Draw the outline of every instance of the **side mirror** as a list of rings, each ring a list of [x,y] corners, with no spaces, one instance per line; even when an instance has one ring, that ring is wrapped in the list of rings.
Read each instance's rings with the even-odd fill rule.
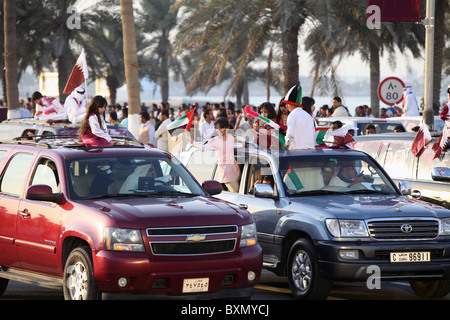
[[[26,199],[38,201],[42,201],[58,203],[60,199],[61,195],[60,193],[52,193],[52,189],[50,186],[41,184],[42,185],[33,185],[29,187],[28,188],[26,194]]]
[[[412,187],[411,182],[407,181],[400,181],[398,185],[398,187],[402,194],[406,196],[406,195],[410,195],[412,191]]]
[[[266,198],[273,198],[274,196],[274,191],[271,185],[263,183],[259,184],[259,183],[254,185],[254,195],[255,197]]]
[[[434,167],[436,168],[432,168],[431,175],[433,180],[438,181],[450,181],[450,168],[442,167]]]
[[[213,195],[220,194],[222,191],[222,186],[218,181],[212,180],[206,180],[202,183],[202,187],[211,195]]]

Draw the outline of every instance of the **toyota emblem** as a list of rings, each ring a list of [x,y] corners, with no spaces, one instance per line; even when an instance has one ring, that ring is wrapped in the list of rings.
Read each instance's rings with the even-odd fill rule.
[[[409,224],[403,224],[400,229],[402,229],[400,230],[404,233],[410,233],[412,230],[413,229],[411,225]]]

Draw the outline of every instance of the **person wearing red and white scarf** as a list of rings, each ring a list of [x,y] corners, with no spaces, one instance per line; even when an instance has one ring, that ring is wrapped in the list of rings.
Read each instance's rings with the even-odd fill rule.
[[[64,107],[67,111],[67,116],[69,121],[74,124],[80,124],[83,120],[85,116],[87,111],[86,106],[86,101],[84,98],[85,89],[83,87],[79,86],[67,97],[65,103]]]

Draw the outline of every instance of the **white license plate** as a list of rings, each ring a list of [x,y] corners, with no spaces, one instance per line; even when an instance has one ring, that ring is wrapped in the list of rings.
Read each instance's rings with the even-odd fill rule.
[[[430,252],[391,252],[390,255],[390,262],[394,263],[401,262],[429,262],[430,260]]]
[[[184,293],[199,292],[207,292],[208,290],[209,282],[209,278],[194,278],[192,279],[184,279],[183,284],[183,288],[182,292]]]

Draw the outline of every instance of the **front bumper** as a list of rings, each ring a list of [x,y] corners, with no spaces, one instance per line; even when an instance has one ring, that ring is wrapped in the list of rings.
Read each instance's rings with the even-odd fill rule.
[[[380,272],[379,276],[381,280],[414,280],[431,279],[450,278],[450,241],[432,241],[422,242],[418,241],[410,242],[361,242],[357,243],[353,242],[317,241],[315,244],[319,262],[320,273],[322,277],[333,280],[344,281],[365,281],[370,277],[374,275],[374,265]],[[425,252],[431,252],[431,258],[429,262],[412,262],[390,263],[390,252]],[[339,250],[357,250],[359,254],[359,258],[354,260],[350,259],[342,259],[339,255]]]
[[[94,258],[94,268],[96,283],[100,291],[106,293],[159,294],[192,297],[196,296],[235,297],[242,297],[251,295],[254,287],[260,277],[262,266],[262,250],[258,244],[250,247],[240,248],[239,253],[202,257],[177,257],[150,259],[146,253],[139,253],[104,251],[99,251]],[[183,280],[196,278],[209,278],[208,291],[199,293],[183,293]],[[126,278],[127,286],[121,287],[118,284],[120,278]],[[255,277],[252,281],[248,279],[249,272],[254,272]]]

